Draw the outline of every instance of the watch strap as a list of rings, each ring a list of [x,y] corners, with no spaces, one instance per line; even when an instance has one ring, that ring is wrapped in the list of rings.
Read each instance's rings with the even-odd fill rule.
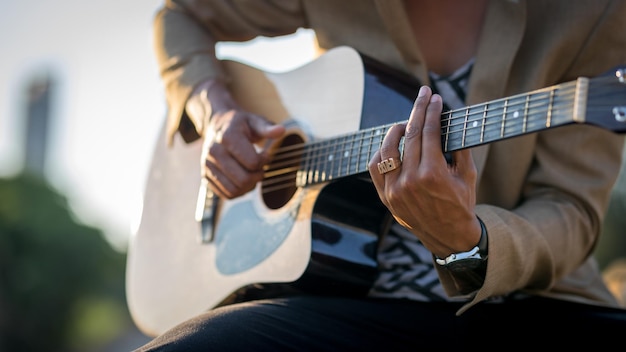
[[[445,258],[440,258],[435,256],[436,263],[442,266],[448,266],[452,263],[460,261],[468,261],[466,260],[475,261],[483,261],[487,259],[488,249],[488,237],[486,227],[481,219],[477,217],[479,221],[481,228],[481,234],[480,239],[477,245],[470,250],[465,252],[453,253]]]

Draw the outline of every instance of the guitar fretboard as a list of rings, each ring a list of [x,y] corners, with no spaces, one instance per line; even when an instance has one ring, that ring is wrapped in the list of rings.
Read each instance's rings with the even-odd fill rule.
[[[441,122],[442,148],[445,153],[481,145],[525,134],[576,122],[584,122],[588,82],[588,78],[579,78],[578,80],[526,93],[442,113]],[[368,171],[368,162],[379,148],[386,133],[396,123],[392,123],[371,128],[325,140],[312,142],[298,147],[298,155],[302,163],[297,175],[297,186],[306,186]],[[401,154],[404,150],[404,140],[400,146]]]

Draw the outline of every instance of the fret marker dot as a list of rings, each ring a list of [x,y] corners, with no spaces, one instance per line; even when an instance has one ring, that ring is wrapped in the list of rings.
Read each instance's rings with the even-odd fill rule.
[[[345,151],[344,153],[344,157],[349,157],[349,151]]]
[[[513,117],[515,118],[519,117],[519,113],[520,112],[516,111],[513,113]]]
[[[329,161],[332,161],[333,159],[333,155],[329,155],[328,158]]]
[[[473,121],[472,125],[473,127],[477,127],[478,126],[478,122],[477,121]]]

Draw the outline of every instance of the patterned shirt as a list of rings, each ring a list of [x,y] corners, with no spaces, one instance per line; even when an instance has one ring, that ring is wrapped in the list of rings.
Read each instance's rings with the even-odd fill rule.
[[[378,276],[368,295],[373,297],[404,298],[422,301],[453,301],[445,293],[434,266],[431,252],[424,247],[418,238],[398,223],[394,222],[390,230],[381,240],[377,258],[379,271]],[[444,111],[465,107],[465,100],[468,82],[473,64],[473,59],[450,76],[441,76],[430,72],[431,86],[433,92],[441,95],[444,103]]]

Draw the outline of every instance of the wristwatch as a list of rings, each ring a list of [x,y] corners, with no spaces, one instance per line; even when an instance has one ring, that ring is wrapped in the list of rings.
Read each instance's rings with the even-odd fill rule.
[[[435,257],[435,262],[453,272],[464,272],[470,270],[476,270],[487,262],[488,246],[488,239],[486,227],[479,217],[479,222],[481,226],[481,236],[478,244],[469,251],[466,252],[454,253],[442,259],[442,258]]]

